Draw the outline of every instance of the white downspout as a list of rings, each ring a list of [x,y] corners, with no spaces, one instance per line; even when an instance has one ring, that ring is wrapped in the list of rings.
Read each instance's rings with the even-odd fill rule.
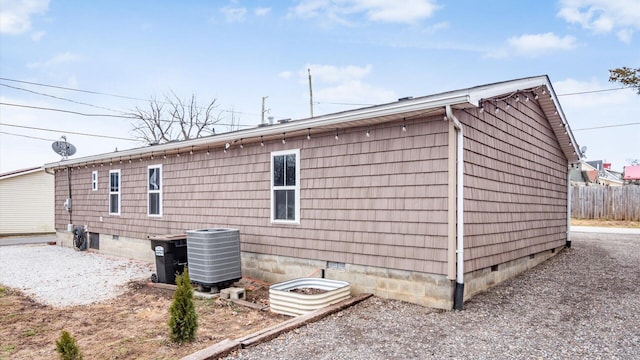
[[[463,206],[464,202],[463,191],[464,187],[463,178],[464,173],[463,142],[464,135],[462,125],[453,113],[450,105],[446,105],[445,109],[447,119],[452,121],[457,132],[456,140],[456,229],[457,237],[456,262],[457,266],[456,275],[456,285],[454,293],[454,310],[463,310],[464,292],[464,220],[463,221],[464,210]]]

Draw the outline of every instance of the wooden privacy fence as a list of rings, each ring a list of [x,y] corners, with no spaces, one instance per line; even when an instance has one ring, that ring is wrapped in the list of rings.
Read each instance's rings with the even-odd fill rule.
[[[640,186],[629,185],[620,187],[590,186],[576,186],[572,188],[571,207],[571,214],[573,218],[640,221]]]

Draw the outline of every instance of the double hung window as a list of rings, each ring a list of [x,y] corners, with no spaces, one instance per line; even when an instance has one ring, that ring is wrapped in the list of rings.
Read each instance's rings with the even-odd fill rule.
[[[271,155],[271,222],[295,223],[299,223],[300,205],[300,183],[299,179],[300,175],[300,153],[299,149],[274,152]]]
[[[120,205],[121,201],[120,196],[120,191],[121,173],[119,169],[117,170],[109,170],[109,214],[114,215],[120,215]]]
[[[92,171],[92,191],[97,191],[98,189],[98,171]]]
[[[148,182],[147,186],[148,194],[148,216],[162,216],[162,165],[153,165],[148,167]]]

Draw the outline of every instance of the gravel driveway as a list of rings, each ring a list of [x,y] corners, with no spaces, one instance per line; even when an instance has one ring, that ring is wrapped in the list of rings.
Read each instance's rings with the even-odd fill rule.
[[[0,247],[0,284],[20,290],[34,298],[38,302],[58,307],[89,304],[106,300],[117,296],[126,290],[125,284],[130,281],[149,278],[155,267],[149,264],[129,259],[111,257],[84,251],[76,251],[70,248],[46,245],[16,245]]]
[[[385,300],[373,297],[349,309],[255,347],[242,350],[230,357],[244,359],[404,359],[444,358],[469,359],[640,359],[640,235],[612,234],[572,233],[573,246],[555,257],[524,274],[475,297],[465,304],[465,311],[459,312],[451,311],[443,312],[397,301]]]

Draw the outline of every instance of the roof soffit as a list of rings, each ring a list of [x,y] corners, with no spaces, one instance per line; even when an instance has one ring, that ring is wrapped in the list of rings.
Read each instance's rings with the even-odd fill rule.
[[[138,148],[45,164],[44,168],[56,168],[105,161],[112,159],[135,159],[153,154],[174,153],[218,147],[242,141],[246,144],[280,137],[285,133],[289,136],[299,133],[316,132],[370,124],[374,124],[407,118],[443,114],[446,104],[458,109],[478,106],[483,100],[512,94],[528,89],[544,87],[550,92],[550,97],[541,97],[540,103],[546,116],[549,120],[567,158],[572,162],[579,161],[579,150],[549,80],[547,76],[537,76],[485,85],[421,97],[400,100],[396,102],[292,121],[280,124],[259,127],[200,138]],[[560,141],[563,137],[567,141]]]

